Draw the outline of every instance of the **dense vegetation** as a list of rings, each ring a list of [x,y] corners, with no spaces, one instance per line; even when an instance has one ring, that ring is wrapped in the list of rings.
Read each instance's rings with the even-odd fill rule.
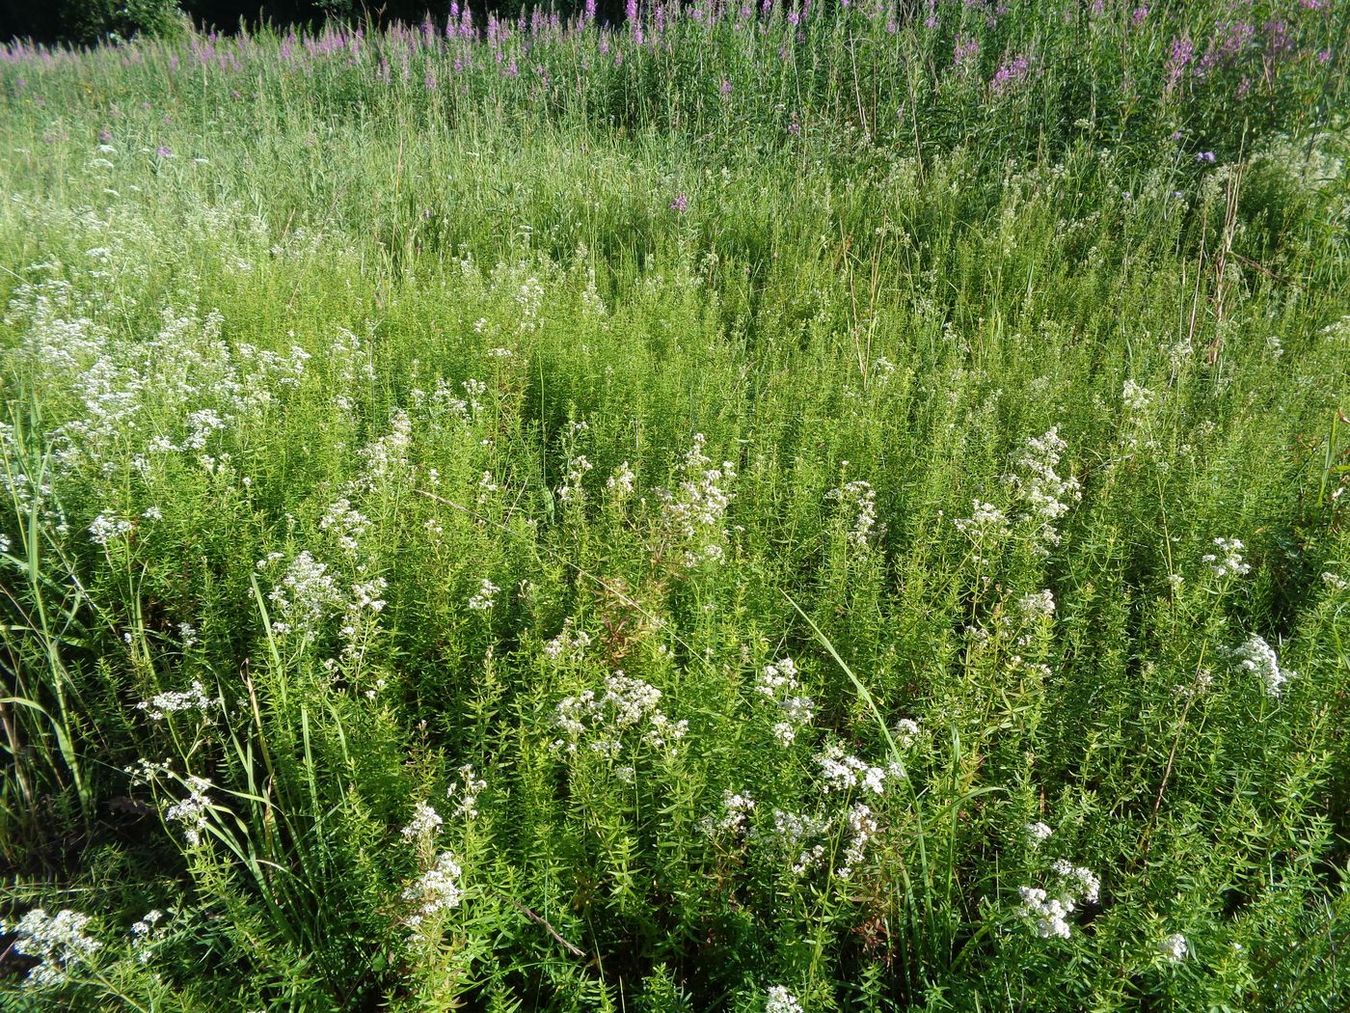
[[[658,7],[613,30],[545,16],[313,34],[195,35],[73,52],[14,45],[0,53],[0,493],[0,864],[0,1004],[15,1009],[769,1010],[1327,1010],[1350,1002],[1350,745],[1350,239],[1343,11],[1331,2],[996,4],[971,0],[894,8]]]

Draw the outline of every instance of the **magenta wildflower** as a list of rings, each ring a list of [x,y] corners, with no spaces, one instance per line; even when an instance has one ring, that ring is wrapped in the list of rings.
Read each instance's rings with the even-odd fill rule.
[[[960,70],[968,69],[974,62],[980,50],[979,42],[975,37],[962,34],[958,34],[955,40],[953,56],[953,67]]]
[[[732,85],[729,79],[723,79],[720,86],[720,91],[723,96],[730,96],[732,92]]]
[[[1018,85],[1026,81],[1029,76],[1030,66],[1028,59],[1024,56],[1018,55],[1004,61],[997,70],[991,84],[992,89],[996,95],[1003,95]]]
[[[1203,152],[1198,152],[1195,157],[1196,161],[1202,163],[1213,163],[1217,160],[1214,151],[1205,151]]]
[[[684,213],[688,210],[689,204],[687,196],[683,193],[678,193],[672,200],[670,204],[670,209],[678,213]]]
[[[1137,27],[1145,21],[1150,13],[1150,9],[1146,6],[1140,6],[1135,8],[1132,14],[1132,24]]]
[[[1173,40],[1170,54],[1165,67],[1167,76],[1166,92],[1171,93],[1180,82],[1194,54],[1194,46],[1188,36],[1183,36]]]
[[[172,149],[166,145],[159,145],[156,150],[156,155],[161,158],[169,158],[173,156]]]

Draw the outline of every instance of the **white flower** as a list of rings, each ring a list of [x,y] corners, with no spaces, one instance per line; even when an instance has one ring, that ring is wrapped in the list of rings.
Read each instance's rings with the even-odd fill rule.
[[[1186,938],[1180,933],[1173,933],[1157,943],[1159,951],[1171,963],[1179,963],[1188,955],[1189,947]]]
[[[784,986],[777,985],[769,988],[767,993],[765,1013],[803,1013],[803,1008],[795,996]]]
[[[486,788],[486,782],[476,776],[472,764],[466,764],[459,767],[460,785],[448,788],[447,797],[452,801],[459,795],[456,815],[467,820],[475,819],[479,814],[476,804],[479,793]]]
[[[459,906],[464,896],[460,881],[462,870],[451,852],[442,852],[437,858],[434,866],[403,891],[402,899],[417,904],[416,909],[406,920],[409,927],[416,928],[427,918]]]
[[[1026,825],[1026,832],[1032,843],[1033,847],[1038,847],[1043,842],[1050,837],[1053,832],[1051,828],[1043,822],[1034,822]]]
[[[416,808],[412,820],[401,830],[401,834],[405,840],[414,841],[432,838],[443,824],[443,819],[434,808],[424,803],[419,803]]]
[[[25,913],[14,927],[0,921],[0,933],[13,932],[16,937],[11,945],[16,953],[39,959],[40,963],[29,970],[26,981],[35,986],[61,984],[72,965],[89,961],[102,944],[84,933],[91,917],[65,908],[52,917],[41,908],[34,908]]]
[[[496,596],[501,590],[489,580],[485,578],[481,581],[479,589],[468,601],[468,609],[476,611],[489,611],[495,606]]]
[[[709,819],[704,821],[704,828],[710,835],[719,832],[740,835],[746,830],[749,819],[756,806],[756,802],[750,796],[728,790],[724,791],[723,800],[724,813],[720,820]]]
[[[187,797],[171,806],[165,812],[165,820],[182,823],[185,828],[185,837],[189,845],[194,847],[200,843],[201,835],[207,824],[207,813],[212,806],[205,792],[213,786],[209,780],[191,774],[187,779],[189,793]]]
[[[859,480],[850,482],[826,494],[827,499],[838,501],[842,509],[853,517],[847,539],[853,544],[859,547],[865,547],[868,543],[876,523],[876,501],[875,490],[868,482]]]
[[[128,534],[132,529],[132,524],[130,520],[105,512],[99,514],[93,521],[88,529],[92,540],[95,544],[106,546],[112,541]]]
[[[1212,541],[1218,552],[1204,555],[1201,561],[1208,566],[1215,577],[1220,578],[1235,574],[1241,576],[1248,574],[1251,568],[1242,558],[1243,543],[1237,539],[1216,538]]]
[[[896,723],[894,730],[894,735],[896,743],[900,748],[909,749],[915,745],[921,733],[920,725],[917,721],[907,718],[901,718]]]
[[[1273,698],[1281,695],[1284,682],[1297,673],[1279,667],[1276,653],[1264,639],[1258,635],[1253,634],[1233,652],[1242,669],[1257,675],[1263,680],[1267,694]]]
[[[139,963],[148,963],[152,955],[152,945],[155,941],[158,923],[164,918],[164,913],[157,909],[152,909],[130,927],[131,944]]]
[[[1048,896],[1045,890],[1037,887],[1021,886],[1019,891],[1023,904],[1017,911],[1020,917],[1034,922],[1037,935],[1042,938],[1069,938],[1070,926],[1066,918],[1075,910],[1072,900]]]
[[[137,704],[137,709],[147,711],[152,720],[161,721],[169,714],[190,710],[207,711],[215,701],[207,697],[200,681],[195,680],[187,691],[168,691],[157,694],[147,701],[143,701]]]
[[[1099,896],[1100,881],[1096,875],[1084,867],[1075,866],[1063,859],[1058,859],[1052,864],[1052,868],[1061,878],[1065,889],[1069,891],[1069,896],[1078,895],[1089,903],[1096,903]],[[1076,883],[1078,890],[1073,890]]]

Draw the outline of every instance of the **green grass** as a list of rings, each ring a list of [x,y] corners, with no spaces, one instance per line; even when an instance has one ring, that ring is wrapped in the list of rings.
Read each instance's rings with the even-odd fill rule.
[[[386,34],[201,39],[57,53],[11,48],[0,68],[1,491],[0,863],[5,867],[0,1007],[20,1009],[766,1010],[1342,1010],[1350,997],[1350,745],[1350,404],[1350,186],[1342,14],[1293,4],[1254,4],[1255,37],[1197,71],[1236,15],[1220,4],[1016,9],[942,3],[910,20],[855,8],[801,22],[682,16],[638,45],[628,29],[511,33],[502,43]],[[1024,909],[1023,886],[1076,903],[1047,939]],[[1167,61],[1183,36],[1196,53],[1174,86]],[[953,65],[958,36],[981,43],[972,62]],[[52,927],[32,909],[91,916]],[[993,83],[1021,55],[1027,78]]]

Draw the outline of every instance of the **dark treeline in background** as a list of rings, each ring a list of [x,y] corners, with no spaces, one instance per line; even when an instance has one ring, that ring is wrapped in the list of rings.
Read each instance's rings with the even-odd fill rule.
[[[443,23],[448,14],[451,0],[0,0],[0,41],[28,38],[41,43],[91,44],[111,37],[127,38],[140,33],[165,34],[181,29],[185,16],[200,28],[234,32],[242,23],[252,28],[267,22],[277,26],[315,24],[331,19],[383,23],[398,21],[418,23],[428,16]],[[554,10],[565,17],[580,13],[585,0],[470,0],[470,5],[479,17],[491,11],[501,17],[515,16],[521,9],[539,7]],[[597,15],[601,21],[620,21],[624,14],[624,0],[597,0]]]

